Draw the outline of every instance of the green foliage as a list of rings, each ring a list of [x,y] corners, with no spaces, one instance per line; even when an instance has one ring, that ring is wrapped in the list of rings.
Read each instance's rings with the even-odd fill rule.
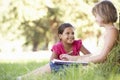
[[[1,0],[0,3],[1,4],[0,7],[2,8],[0,11],[0,17],[1,15],[0,22],[0,30],[1,32],[0,37],[6,40],[16,41],[21,39],[24,38],[23,44],[25,43],[26,47],[27,46],[33,45],[33,49],[31,50],[47,49],[49,44],[52,42],[53,43],[54,43],[58,40],[57,33],[57,27],[63,22],[68,22],[72,23],[76,28],[77,26],[77,37],[80,38],[86,38],[87,36],[96,34],[96,30],[97,31],[99,30],[92,26],[95,22],[91,13],[92,6],[97,2],[100,0],[45,0],[47,1],[41,0],[29,0],[31,1],[25,0],[10,0],[6,2],[5,0]],[[118,12],[120,12],[119,7],[120,7],[119,2],[119,0],[115,0],[117,1],[113,1],[113,2],[117,8]],[[117,23],[118,25],[118,20]]]

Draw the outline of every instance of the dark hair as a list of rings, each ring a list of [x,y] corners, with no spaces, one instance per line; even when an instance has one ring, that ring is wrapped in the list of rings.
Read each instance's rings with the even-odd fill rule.
[[[93,7],[92,12],[95,17],[97,13],[100,17],[102,17],[104,23],[107,23],[112,22],[113,23],[117,21],[117,11],[115,7],[112,2],[105,0],[99,2]]]
[[[69,23],[65,23],[61,24],[58,28],[58,34],[62,34],[66,28],[70,27],[75,28]]]

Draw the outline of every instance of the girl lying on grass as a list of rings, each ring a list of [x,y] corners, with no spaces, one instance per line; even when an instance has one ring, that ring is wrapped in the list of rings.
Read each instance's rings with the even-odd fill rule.
[[[82,40],[78,39],[80,40],[75,40],[74,33],[74,27],[69,23],[64,23],[60,25],[58,29],[58,36],[60,40],[61,41],[57,42],[54,46],[53,44],[52,50],[51,48],[52,54],[50,60],[50,61],[54,59],[65,60],[67,59],[64,58],[60,59],[60,55],[65,54],[67,54],[73,56],[80,56],[79,52],[81,51],[82,53],[86,55],[86,54],[90,54],[90,53],[82,44]],[[43,74],[47,72],[47,73],[51,72],[51,69],[55,69],[53,70],[57,71],[61,68],[63,68],[63,65],[56,65],[51,62],[50,63],[50,64],[45,65],[33,71],[32,72],[25,75],[21,76],[21,78],[23,77],[33,75],[31,74],[36,75]],[[20,80],[20,76],[19,79],[17,80]]]

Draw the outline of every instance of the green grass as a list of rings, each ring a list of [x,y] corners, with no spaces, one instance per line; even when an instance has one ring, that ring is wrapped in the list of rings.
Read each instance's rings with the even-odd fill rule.
[[[113,71],[109,71],[109,74],[108,74],[104,71],[100,69],[99,70],[97,66],[99,65],[90,64],[90,65],[86,67],[80,66],[77,68],[73,66],[74,67],[67,68],[63,71],[57,73],[47,74],[46,74],[43,76],[35,77],[37,78],[30,77],[27,79],[25,80],[119,80],[120,78],[120,73],[116,73],[115,69],[119,69],[119,67],[115,67],[114,66]],[[22,75],[31,71],[41,66],[42,65],[43,65],[47,62],[41,63],[32,62],[28,63],[20,64],[15,63],[13,64],[5,63],[1,63],[0,66],[0,80],[16,80],[16,77],[20,75]],[[106,74],[108,75],[105,75]]]
[[[43,66],[46,62],[39,63],[35,62],[30,62],[26,63],[0,63],[0,80],[16,80],[16,77],[27,73],[41,66],[42,64]]]
[[[26,79],[27,80],[119,80],[120,78],[120,73],[116,73],[116,72],[118,69],[118,67],[114,67],[112,71],[108,71],[107,73],[104,71],[100,69],[98,69],[98,64],[97,66],[93,64],[90,64],[90,65],[86,67],[80,66],[77,68],[73,66],[69,68],[67,68],[64,70],[57,73],[47,74],[46,74],[42,76],[37,77],[33,77],[33,76]]]
[[[26,79],[27,80],[120,80],[120,63],[118,63],[118,61],[120,62],[120,44],[113,48],[113,49],[110,53],[110,54],[107,59],[106,62],[98,64],[93,64],[91,63],[87,66],[83,66],[81,65],[77,67],[77,68],[73,66],[69,68],[64,69],[64,70],[57,73],[46,74],[42,76],[34,77],[36,76],[31,76]],[[0,80],[16,80],[16,77],[27,73],[47,63],[47,61],[45,62],[40,63],[39,61],[39,63],[32,61],[34,62],[22,63],[0,63]]]
[[[60,72],[56,73],[49,74],[45,74],[44,76],[33,77],[33,75],[31,78],[31,76],[25,80],[119,80],[120,78],[119,68],[120,66],[115,66],[111,68],[113,69],[109,70],[110,66],[106,67],[108,68],[103,68],[103,65],[99,64],[89,64],[89,66],[84,66],[84,67],[80,65],[80,66],[76,68],[76,67],[73,66],[69,68],[67,68],[64,70]],[[43,65],[47,63],[47,62],[40,63],[34,62],[30,62],[28,63],[1,63],[0,66],[0,80],[16,80],[16,78],[17,76],[25,74]]]

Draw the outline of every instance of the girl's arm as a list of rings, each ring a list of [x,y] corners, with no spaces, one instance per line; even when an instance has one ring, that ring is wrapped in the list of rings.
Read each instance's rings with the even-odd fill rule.
[[[78,58],[78,61],[85,60],[83,61],[98,63],[96,62],[101,62],[105,61],[109,53],[112,49],[114,45],[115,44],[118,37],[118,31],[115,29],[110,29],[112,30],[108,30],[105,35],[104,44],[104,46],[99,55],[93,56],[88,56],[90,57],[86,56],[82,56]]]
[[[59,56],[55,53],[53,51],[50,59],[50,61],[54,59],[57,59],[58,57]]]
[[[80,50],[82,53],[86,55],[86,54],[90,54],[90,50],[89,52],[82,44],[82,46]]]
[[[67,60],[74,61],[78,60],[80,56],[72,56],[68,54],[63,54],[59,57],[62,59],[66,58],[65,59]],[[84,55],[89,56],[92,54],[82,45],[81,49],[80,50]]]

